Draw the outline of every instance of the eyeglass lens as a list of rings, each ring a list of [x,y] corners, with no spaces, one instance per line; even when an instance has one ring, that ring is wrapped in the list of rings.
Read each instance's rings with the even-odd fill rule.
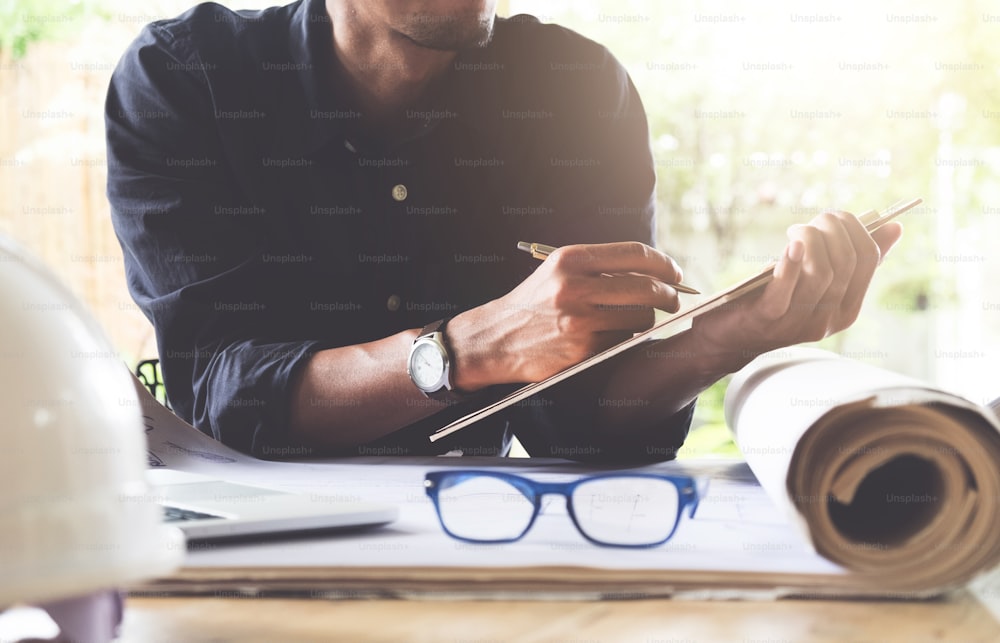
[[[664,541],[673,531],[678,515],[679,494],[676,487],[669,481],[653,478],[628,477],[590,479],[576,487],[572,495],[572,507],[579,529],[592,539],[604,543],[620,545],[646,545]]]
[[[477,476],[465,478],[453,484],[442,486],[438,494],[439,511],[443,525],[454,536],[471,540],[491,541],[516,539],[522,535],[530,523],[534,512],[534,504],[511,484],[501,479],[488,476]]]

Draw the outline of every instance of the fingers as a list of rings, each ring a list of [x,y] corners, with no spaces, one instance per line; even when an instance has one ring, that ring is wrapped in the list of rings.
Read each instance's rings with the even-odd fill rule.
[[[800,330],[807,324],[815,324],[823,299],[834,280],[833,262],[824,239],[831,232],[812,225],[794,225],[788,229],[789,244],[775,271],[774,279],[765,291],[757,305],[757,309],[764,319],[774,321],[784,318],[795,321]],[[817,332],[813,329],[806,333],[811,335]]]
[[[670,285],[649,276],[634,274],[610,275],[588,278],[588,282],[592,286],[588,289],[586,301],[592,305],[623,308],[634,307],[654,308],[676,313],[680,306],[678,292]]]
[[[680,307],[678,292],[669,284],[680,282],[682,277],[681,269],[669,256],[638,242],[565,246],[553,252],[544,262],[554,274],[551,278],[556,290],[552,300],[556,307],[569,314],[562,317],[563,331],[572,333],[620,331],[630,333],[648,329],[654,323],[654,309],[676,312]]]
[[[779,319],[787,313],[791,306],[792,300],[802,269],[802,261],[804,257],[805,247],[799,239],[792,239],[786,247],[784,254],[774,270],[774,279],[767,286],[758,303],[758,309],[764,318],[771,321]]]
[[[552,268],[574,273],[594,275],[624,273],[636,273],[650,276],[669,284],[682,282],[682,272],[677,263],[667,255],[647,245],[637,242],[620,242],[604,244],[586,244],[565,246],[557,249],[545,260],[552,263]]]
[[[879,263],[882,261],[892,248],[901,238],[903,231],[903,227],[901,223],[894,221],[884,225],[872,233],[871,235],[878,247],[880,252]]]
[[[849,235],[855,259],[852,272],[843,267],[837,274],[844,276],[836,278],[846,286],[836,299],[830,295],[830,304],[838,306],[836,315],[828,332],[836,332],[845,328],[854,322],[859,313],[865,296],[882,255],[880,247],[860,222],[852,215],[845,213],[837,213],[838,219]]]
[[[631,275],[571,277],[562,280],[553,301],[557,309],[563,311],[560,331],[572,334],[591,332],[620,331],[637,332],[651,327],[654,321],[656,308],[672,312],[679,310],[680,304],[677,292],[670,286],[648,276]]]
[[[860,289],[862,296],[867,287],[874,265],[869,270],[862,267],[859,271],[859,252],[855,244],[867,249],[868,244],[874,245],[864,228],[852,215],[840,212],[829,212],[816,217],[811,224],[816,244],[822,244],[822,257],[814,256],[815,261],[807,262],[806,267],[812,270],[816,278],[815,283],[820,296],[811,312],[811,318],[806,324],[807,334],[814,339],[819,339],[840,329],[843,319],[853,320],[857,311],[847,307],[847,294]],[[870,254],[869,250],[861,249],[860,254]]]
[[[758,311],[764,319],[775,320],[786,317],[785,322],[795,327],[800,338],[814,340],[846,328],[856,319],[872,277],[882,255],[883,246],[887,251],[898,239],[902,231],[894,225],[874,239],[855,216],[844,212],[827,212],[815,218],[807,225],[792,226],[788,232],[790,241],[785,254],[775,270],[775,278],[762,295],[758,303]]]

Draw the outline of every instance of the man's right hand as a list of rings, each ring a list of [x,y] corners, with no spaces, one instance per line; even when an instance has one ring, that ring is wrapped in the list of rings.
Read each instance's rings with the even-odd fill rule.
[[[540,381],[651,326],[654,321],[654,308],[674,312],[679,309],[678,293],[670,284],[682,282],[682,273],[676,262],[668,256],[640,242],[564,246],[556,250],[526,279],[505,296],[459,315],[449,322],[448,333],[455,360],[455,383],[460,390],[471,391],[495,384]]]

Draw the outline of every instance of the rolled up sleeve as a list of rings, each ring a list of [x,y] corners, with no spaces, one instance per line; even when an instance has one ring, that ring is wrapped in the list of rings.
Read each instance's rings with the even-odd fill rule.
[[[279,332],[283,281],[296,276],[266,261],[279,239],[269,216],[224,216],[233,209],[253,213],[258,206],[233,177],[213,116],[212,99],[204,71],[209,66],[179,40],[153,26],[147,27],[122,58],[111,80],[105,111],[109,173],[107,186],[113,224],[123,250],[128,287],[134,300],[154,326],[166,388],[174,410],[204,432],[243,451],[260,453],[269,444],[278,444],[287,413],[288,385],[299,365],[318,349],[318,342]]]

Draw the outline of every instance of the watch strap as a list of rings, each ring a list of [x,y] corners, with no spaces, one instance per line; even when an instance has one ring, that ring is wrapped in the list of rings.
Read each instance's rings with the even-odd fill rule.
[[[418,335],[418,338],[430,335],[436,332],[444,332],[444,329],[451,318],[449,316],[430,323],[423,327],[423,328]],[[449,348],[449,357],[451,354],[450,347],[446,344],[446,348]]]

